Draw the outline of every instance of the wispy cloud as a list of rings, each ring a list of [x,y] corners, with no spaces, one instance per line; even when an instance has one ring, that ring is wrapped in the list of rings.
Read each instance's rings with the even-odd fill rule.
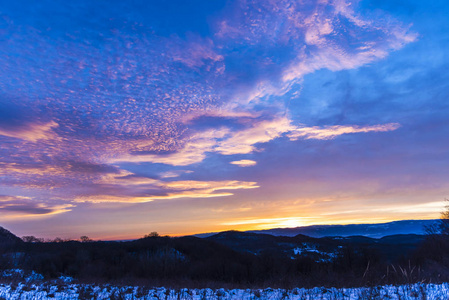
[[[170,47],[175,50],[171,54],[172,59],[176,62],[180,62],[191,68],[198,68],[202,67],[206,65],[207,69],[210,70],[209,62],[213,63],[223,61],[224,57],[221,55],[217,54],[216,49],[211,39],[202,39],[196,36],[192,36],[190,41],[186,45],[185,41],[178,38],[170,42],[173,43],[179,42],[179,47]],[[220,72],[220,68],[218,68],[217,72]]]
[[[247,154],[252,153],[259,150],[258,146],[283,136],[287,136],[291,140],[298,140],[299,138],[324,140],[333,139],[343,134],[347,134],[394,131],[401,126],[397,123],[392,123],[367,126],[351,125],[345,125],[302,127],[292,125],[290,120],[285,115],[271,120],[257,119],[253,119],[249,122],[245,123],[245,127],[238,129],[233,129],[229,127],[223,126],[218,129],[212,129],[194,134],[185,144],[183,148],[172,153],[131,155],[126,155],[122,157],[115,158],[110,162],[146,162],[159,163],[177,166],[184,166],[202,162],[206,157],[208,153],[216,153],[224,155]]]
[[[44,140],[56,138],[57,136],[53,130],[54,128],[59,127],[57,123],[53,121],[44,124],[38,123],[25,124],[19,127],[5,128],[0,128],[0,135],[16,138],[32,142],[35,142],[39,140]]]
[[[177,170],[173,171],[170,171],[164,172],[160,174],[160,177],[164,179],[167,178],[173,178],[178,177],[184,174],[188,174],[193,173],[193,171],[187,170]]]
[[[291,121],[284,117],[280,117],[272,120],[257,120],[250,126],[242,130],[234,132],[228,136],[229,137],[218,142],[215,151],[223,155],[244,154],[250,153],[256,150],[256,144],[265,143],[279,137],[291,128],[290,122]]]
[[[234,194],[230,192],[216,192],[221,191],[247,189],[253,189],[259,187],[256,182],[234,181],[236,180],[226,181],[197,181],[193,180],[183,181],[164,181],[154,180],[138,177],[131,177],[127,179],[123,179],[123,177],[118,177],[112,178],[108,176],[101,183],[114,184],[118,186],[122,186],[121,195],[111,194],[102,194],[100,190],[98,194],[76,197],[74,202],[90,202],[95,203],[108,202],[131,203],[140,203],[151,202],[155,200],[164,200],[184,198],[205,198],[229,196]]]
[[[134,162],[138,163],[145,162],[159,163],[177,166],[185,166],[201,162],[206,158],[206,152],[212,152],[216,145],[218,139],[223,138],[230,132],[227,128],[216,130],[210,130],[194,134],[183,142],[184,144],[181,149],[172,151],[168,153],[153,151],[149,154],[139,154],[139,151],[135,154],[127,154],[110,159],[110,163],[123,162]]]
[[[388,22],[378,19],[370,19],[360,15],[356,11],[357,1],[298,1],[238,1],[238,5],[226,19],[219,22],[217,35],[218,39],[228,43],[231,48],[248,41],[254,45],[263,45],[265,57],[259,58],[244,57],[249,61],[244,64],[249,64],[261,74],[270,74],[271,78],[260,76],[256,78],[253,85],[245,91],[239,91],[236,95],[243,105],[255,104],[260,102],[264,97],[272,95],[283,95],[295,87],[295,82],[300,82],[305,75],[321,69],[328,69],[335,71],[346,69],[352,69],[386,57],[390,51],[396,50],[417,39],[417,34],[409,30],[410,26],[402,24],[385,15]],[[284,60],[272,55],[270,49],[282,50],[286,55]]]
[[[65,169],[55,166],[48,165],[42,164],[24,164],[12,162],[13,163],[0,163],[0,174],[6,175],[16,173],[28,175],[39,175],[41,176],[53,173],[54,174],[61,174],[65,172]]]
[[[388,124],[377,125],[369,126],[356,126],[352,125],[346,126],[339,125],[331,126],[317,127],[319,126],[309,127],[300,127],[296,128],[286,135],[292,140],[296,140],[300,138],[309,139],[316,139],[323,140],[332,139],[338,136],[345,134],[359,133],[378,132],[382,132],[393,131],[399,128],[401,126],[397,123],[390,123]]]
[[[69,204],[61,204],[49,203],[28,197],[16,196],[0,195],[0,214],[3,218],[8,219],[12,219],[28,217],[43,217],[67,212],[71,211],[73,205]]]
[[[123,186],[146,185],[151,185],[159,183],[159,180],[154,179],[145,177],[137,176],[130,172],[121,170],[119,174],[107,174],[101,177],[95,181],[96,184],[119,185]]]
[[[233,161],[229,163],[242,167],[247,167],[256,165],[257,163],[256,161],[252,160],[242,159],[244,160]]]

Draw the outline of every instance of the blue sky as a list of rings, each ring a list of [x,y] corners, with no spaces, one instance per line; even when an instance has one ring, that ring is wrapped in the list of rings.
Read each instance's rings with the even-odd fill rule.
[[[20,235],[75,237],[82,235],[105,239],[138,237],[152,231],[174,235],[232,229],[254,229],[315,224],[375,222],[403,219],[437,218],[448,192],[448,104],[448,4],[443,1],[351,1],[347,0],[293,1],[198,1],[131,1],[79,1],[72,3],[48,1],[20,1],[2,4],[0,15],[0,224]]]

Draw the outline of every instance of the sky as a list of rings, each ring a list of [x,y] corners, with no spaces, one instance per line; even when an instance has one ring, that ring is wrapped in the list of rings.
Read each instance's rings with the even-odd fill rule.
[[[449,3],[444,0],[262,0],[60,1],[0,1],[0,225],[20,236],[77,238],[83,234],[95,239],[124,239],[137,238],[154,231],[171,236],[226,230],[245,230],[325,224],[374,223],[396,220],[438,218],[449,192],[449,72]]]

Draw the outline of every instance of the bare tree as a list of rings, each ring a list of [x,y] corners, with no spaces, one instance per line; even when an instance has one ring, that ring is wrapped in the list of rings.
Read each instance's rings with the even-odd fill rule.
[[[435,239],[441,240],[441,238],[449,238],[449,199],[445,199],[445,203],[446,203],[444,211],[441,212],[440,219],[436,222],[432,224],[425,227],[425,230],[428,236]]]
[[[22,239],[24,242],[31,243],[40,243],[44,242],[44,239],[42,238],[38,238],[34,236],[23,236]]]
[[[84,242],[82,243],[86,242],[90,242],[94,241],[87,236],[81,236],[80,238],[81,242]]]
[[[147,234],[143,237],[145,238],[154,237],[159,237],[159,234],[156,232],[154,231],[149,234]]]
[[[445,206],[445,210],[441,213],[441,217],[439,223],[439,233],[444,236],[447,237],[449,237],[449,199],[445,199],[446,204]]]

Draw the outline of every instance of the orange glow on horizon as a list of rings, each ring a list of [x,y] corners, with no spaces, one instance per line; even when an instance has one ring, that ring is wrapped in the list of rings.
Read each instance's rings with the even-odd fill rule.
[[[50,230],[46,229],[39,232],[34,232],[29,229],[21,232],[12,232],[19,236],[30,235],[51,239],[58,237],[65,239],[76,239],[82,235],[86,235],[95,240],[131,240],[140,238],[149,233],[155,231],[162,236],[167,235],[173,237],[206,233],[220,232],[229,230],[246,231],[279,228],[290,228],[315,225],[335,225],[384,223],[393,221],[413,219],[417,220],[436,219],[440,217],[440,213],[444,208],[444,202],[440,201],[421,203],[410,205],[392,205],[388,207],[378,206],[366,207],[350,210],[344,210],[350,203],[340,203],[341,210],[337,210],[332,206],[325,208],[311,202],[301,206],[295,203],[276,208],[269,206],[263,211],[257,211],[253,209],[237,208],[230,210],[217,210],[214,217],[209,216],[209,219],[201,218],[196,220],[188,219],[166,222],[157,222],[125,224],[111,234],[109,222],[99,220],[96,226],[84,228],[81,224],[75,227],[57,227]],[[3,221],[1,225],[8,229],[7,223],[23,223],[23,216]],[[28,218],[27,222],[50,221],[50,215],[42,215],[39,219],[35,217]],[[333,202],[320,202],[329,205]],[[35,230],[35,226],[30,226],[31,230]],[[63,218],[64,212],[59,217]],[[58,216],[53,213],[52,217]],[[147,228],[146,232],[141,230]]]
[[[369,219],[369,220],[362,218],[350,220],[334,219],[325,221],[323,220],[304,221],[303,223],[296,225],[293,221],[298,218],[273,218],[274,222],[270,224],[269,223],[257,223],[257,220],[252,220],[253,224],[229,225],[214,225],[206,227],[195,227],[199,229],[187,229],[184,231],[160,231],[154,230],[161,236],[177,237],[209,233],[216,233],[233,230],[238,231],[254,231],[281,228],[289,228],[304,227],[316,225],[338,225],[361,224],[370,224],[385,223],[404,220],[430,220],[439,218],[439,213],[435,213],[433,216],[410,218],[402,218],[398,219],[392,218],[384,218],[378,217]],[[113,241],[116,240],[131,240],[140,239],[151,232],[146,232],[141,234],[131,234],[109,235],[99,236],[93,235],[89,237],[95,240]],[[265,222],[269,219],[263,219]],[[55,237],[47,237],[51,239]],[[250,223],[249,221],[245,223]]]

